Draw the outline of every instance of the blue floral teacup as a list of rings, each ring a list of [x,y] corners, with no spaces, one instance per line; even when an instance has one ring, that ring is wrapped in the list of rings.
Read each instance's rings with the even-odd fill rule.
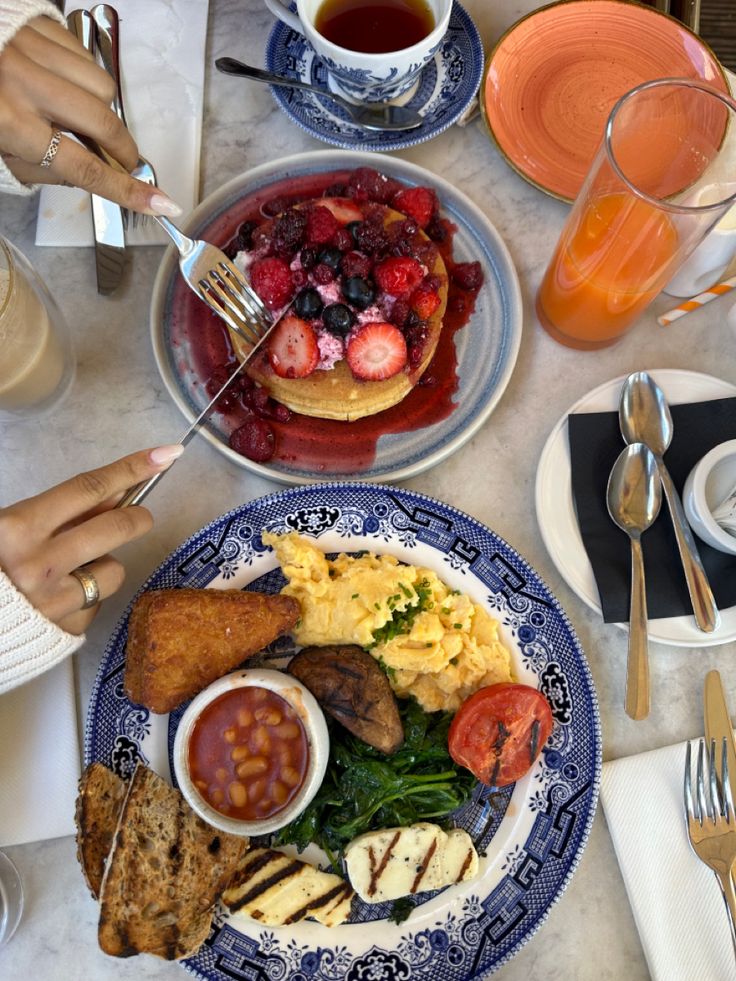
[[[325,38],[315,27],[318,12],[323,0],[296,0],[296,14],[279,0],[265,0],[266,5],[275,15],[308,40],[327,69],[337,88],[351,99],[361,102],[387,102],[406,94],[417,82],[422,69],[433,57],[439,48],[448,28],[453,0],[427,0],[435,26],[424,38],[410,47],[378,54],[343,48]]]

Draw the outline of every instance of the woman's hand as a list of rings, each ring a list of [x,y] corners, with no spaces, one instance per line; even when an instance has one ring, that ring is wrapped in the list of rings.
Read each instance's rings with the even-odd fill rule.
[[[153,526],[150,512],[142,507],[114,508],[126,490],[168,467],[184,449],[179,443],[132,454],[102,468],[81,474],[38,495],[0,510],[0,566],[15,585],[41,613],[70,633],[82,633],[96,614],[99,605],[82,610],[85,597],[81,584],[72,572],[81,566],[96,579],[101,600],[118,591],[124,580],[124,567],[108,553],[112,550],[145,534]]]
[[[91,138],[128,172],[137,164],[139,153],[132,136],[110,107],[115,91],[114,82],[70,32],[50,18],[40,17],[31,21],[19,31],[0,53],[0,154],[15,177],[25,183],[66,183],[100,195],[134,211],[177,216],[182,210],[158,189],[135,179],[109,165],[70,137],[64,135],[49,166],[40,166],[55,130],[67,130]]]

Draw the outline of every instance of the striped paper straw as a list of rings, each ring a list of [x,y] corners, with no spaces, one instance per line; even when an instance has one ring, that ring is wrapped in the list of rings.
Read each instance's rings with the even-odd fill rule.
[[[699,308],[714,299],[733,290],[736,286],[736,276],[713,285],[702,293],[686,301],[657,318],[657,322],[663,327],[667,326],[692,311]]]

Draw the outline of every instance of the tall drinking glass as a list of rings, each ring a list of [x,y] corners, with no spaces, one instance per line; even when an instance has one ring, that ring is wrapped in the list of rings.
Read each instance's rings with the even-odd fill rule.
[[[70,389],[75,373],[75,360],[70,332],[59,308],[35,269],[24,255],[8,241],[0,237],[0,422],[38,415],[55,408]]]
[[[628,330],[710,230],[736,202],[736,168],[729,182],[722,182],[723,169],[715,164],[727,153],[736,161],[736,101],[703,82],[685,79],[660,79],[639,85],[619,99],[609,115],[601,145],[571,211],[537,295],[537,313],[543,327],[559,342],[580,349],[598,349],[612,344]]]

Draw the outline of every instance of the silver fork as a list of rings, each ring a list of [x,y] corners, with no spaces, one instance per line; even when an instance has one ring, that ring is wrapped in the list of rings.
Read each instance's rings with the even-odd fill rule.
[[[705,740],[699,740],[696,774],[696,795],[692,794],[691,773],[692,765],[690,741],[687,745],[684,778],[684,800],[689,840],[694,852],[716,875],[727,909],[733,947],[736,956],[736,895],[732,874],[732,870],[736,856],[736,820],[728,773],[727,744],[725,736],[722,742],[720,774],[716,770],[715,740],[711,740],[707,763],[707,778],[705,771]]]

